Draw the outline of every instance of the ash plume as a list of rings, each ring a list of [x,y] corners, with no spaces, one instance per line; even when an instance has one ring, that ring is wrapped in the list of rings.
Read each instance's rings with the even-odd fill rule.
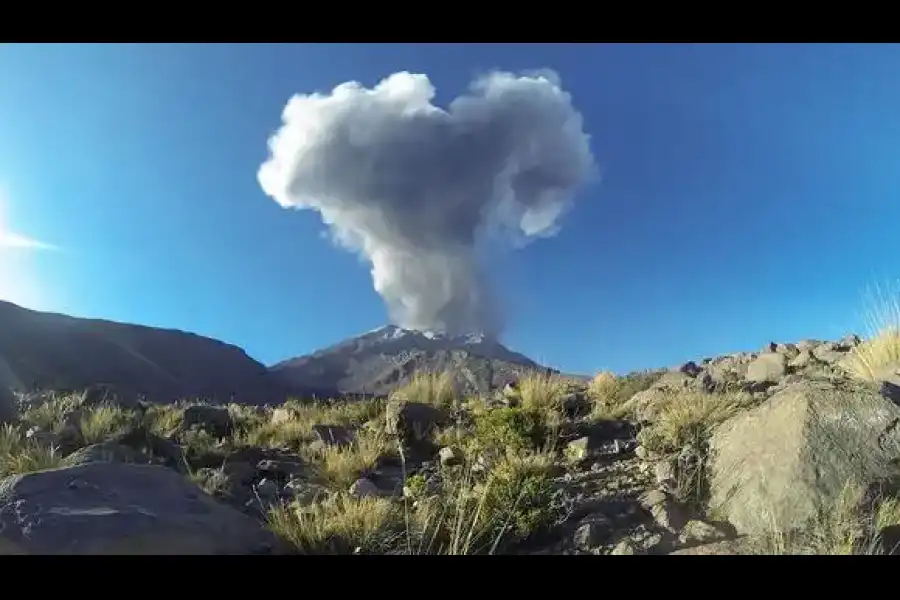
[[[282,125],[268,140],[270,155],[258,170],[258,180],[264,192],[283,207],[316,210],[338,244],[361,255],[371,263],[374,288],[383,298],[393,323],[405,328],[459,334],[474,332],[498,335],[502,316],[479,260],[481,241],[498,234],[519,245],[535,238],[554,235],[577,190],[594,174],[594,162],[581,118],[554,72],[524,73],[492,72],[473,80],[467,93],[452,100],[446,109],[431,104],[436,92],[427,75],[398,72],[369,89],[356,82],[341,83],[329,93],[295,94],[283,110]]]

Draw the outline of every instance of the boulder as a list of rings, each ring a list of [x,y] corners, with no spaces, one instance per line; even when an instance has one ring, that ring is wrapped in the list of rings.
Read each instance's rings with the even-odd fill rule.
[[[129,554],[199,555],[267,553],[278,547],[278,540],[257,521],[215,500],[175,471],[163,467],[110,462],[87,464],[8,477],[0,481],[0,554],[124,555]]]
[[[234,423],[232,415],[226,407],[203,405],[191,405],[184,410],[182,426],[185,430],[195,427],[218,438],[224,438],[229,436],[232,432],[234,427]]]
[[[449,420],[449,416],[445,411],[426,404],[415,402],[405,402],[400,400],[392,399],[388,404],[386,410],[386,432],[391,435],[397,435],[405,443],[413,443],[427,439],[430,434],[439,427],[445,425]]]
[[[760,355],[747,366],[746,379],[750,383],[759,385],[764,384],[773,384],[778,382],[786,373],[786,359],[785,355],[775,352],[771,352]]]
[[[711,490],[710,509],[724,515],[740,533],[765,535],[775,529],[785,531],[802,528],[823,511],[831,508],[847,484],[865,486],[892,478],[897,470],[893,463],[900,455],[900,408],[884,398],[873,387],[845,382],[841,387],[824,380],[796,382],[780,390],[760,406],[734,417],[717,428],[710,441],[711,460],[710,471]]]

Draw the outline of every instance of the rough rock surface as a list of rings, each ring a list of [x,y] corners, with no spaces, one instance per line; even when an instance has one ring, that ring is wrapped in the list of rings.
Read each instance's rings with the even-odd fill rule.
[[[869,387],[848,383],[841,387],[826,381],[801,381],[784,388],[759,407],[735,417],[718,428],[711,440],[712,463],[711,467],[712,493],[710,509],[723,512],[740,533],[765,534],[775,524],[783,530],[801,527],[835,500],[848,480],[867,485],[897,475],[896,461],[900,456],[900,409]]]
[[[0,554],[250,554],[271,552],[277,545],[276,539],[263,528],[262,524],[215,500],[177,473],[164,467],[113,463],[92,463],[79,466],[45,471],[10,477],[0,481]]]

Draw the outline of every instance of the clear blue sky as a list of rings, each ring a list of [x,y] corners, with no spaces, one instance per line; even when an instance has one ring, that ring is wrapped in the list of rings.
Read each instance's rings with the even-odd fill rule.
[[[582,114],[604,180],[578,197],[559,234],[495,258],[492,275],[508,300],[507,346],[570,372],[653,367],[805,337],[832,338],[858,328],[864,287],[898,277],[900,198],[900,47],[893,45],[348,45],[316,46],[264,45],[26,46],[0,45],[0,186],[7,243],[26,236],[59,249],[0,248],[0,295],[45,309],[189,330],[235,343],[266,364],[299,355],[384,324],[388,319],[365,263],[326,240],[318,213],[284,210],[262,192],[256,176],[286,101],[295,93],[326,92],[343,81],[357,80],[368,87],[395,71],[425,72],[437,88],[437,105],[463,92],[474,74],[493,68],[512,70],[552,67]]]

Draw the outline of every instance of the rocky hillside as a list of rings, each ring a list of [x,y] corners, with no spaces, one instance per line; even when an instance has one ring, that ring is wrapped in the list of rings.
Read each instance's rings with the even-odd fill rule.
[[[463,394],[486,393],[526,373],[544,368],[528,358],[509,349],[497,342],[478,335],[454,336],[407,330],[393,326],[386,326],[308,355],[284,361],[273,366],[271,370],[277,381],[292,392],[302,394],[314,393],[325,397],[342,394],[383,395],[408,382],[415,373],[426,371],[453,373],[458,392]]]
[[[153,401],[170,402],[176,399],[197,396],[216,402],[227,402],[234,398],[247,403],[275,402],[283,395],[280,389],[270,381],[266,367],[248,356],[239,348],[216,340],[185,332],[28,310],[7,302],[0,302],[0,385],[16,391],[45,390],[81,390],[94,384],[110,384],[123,394],[142,395]]]
[[[451,375],[418,375],[387,399],[286,404],[276,407],[187,404],[146,405],[115,396],[57,395],[17,407],[9,398],[0,409],[0,521],[0,553],[127,553],[652,554],[890,554],[900,552],[900,393],[900,336],[890,332],[875,339],[770,344],[761,350],[690,362],[673,369],[620,376],[601,373],[588,383],[533,371],[493,394],[460,396]]]

